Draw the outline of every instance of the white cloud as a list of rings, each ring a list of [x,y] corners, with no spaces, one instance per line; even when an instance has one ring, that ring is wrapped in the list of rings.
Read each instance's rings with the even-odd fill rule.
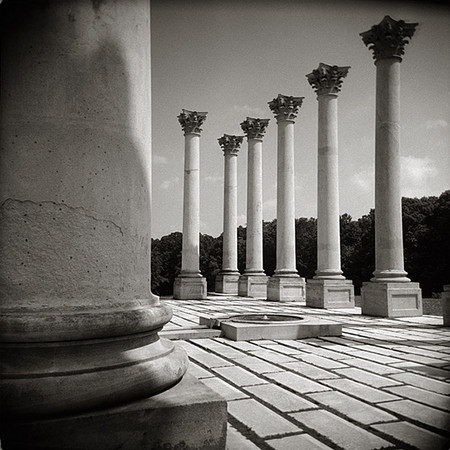
[[[267,200],[263,202],[263,216],[265,220],[271,220],[276,217],[276,214],[277,202],[276,198],[272,198]]]
[[[258,118],[264,118],[268,115],[267,111],[257,107],[252,107],[248,105],[234,105],[233,108],[233,113]]]
[[[246,214],[241,214],[237,216],[237,225],[239,226],[243,226],[245,227],[247,223],[247,219]]]
[[[360,171],[353,174],[351,178],[351,183],[355,185],[363,193],[369,193],[373,192],[374,186],[374,169],[373,168],[369,169],[364,169]]]
[[[155,154],[153,155],[152,156],[152,162],[157,165],[164,165],[168,163],[168,161],[167,157],[156,154]]]
[[[170,178],[165,180],[161,183],[160,188],[164,190],[167,190],[173,187],[178,184],[179,184],[180,180],[181,179],[177,176]]]
[[[441,119],[430,119],[426,121],[426,128],[427,130],[434,129],[444,128],[448,127],[448,123],[445,120]]]
[[[408,197],[421,197],[428,194],[430,190],[429,187],[430,182],[438,175],[438,170],[433,159],[426,157],[422,158],[413,156],[401,156],[401,171],[402,195]]]

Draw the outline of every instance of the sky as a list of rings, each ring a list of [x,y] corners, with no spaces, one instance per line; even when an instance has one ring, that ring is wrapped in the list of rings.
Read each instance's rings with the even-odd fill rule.
[[[375,67],[372,55],[359,35],[381,21],[385,15],[419,24],[401,62],[401,179],[402,195],[408,197],[436,196],[450,188],[450,22],[450,9],[441,2],[424,1],[322,0],[152,0],[152,132],[153,175],[152,236],[157,238],[175,231],[182,231],[183,194],[184,136],[177,119],[182,109],[208,112],[200,139],[200,232],[216,237],[223,232],[223,183],[224,157],[217,140],[224,134],[244,135],[239,124],[248,117],[271,119],[263,143],[263,217],[267,222],[276,218],[276,178],[277,124],[267,104],[279,94],[306,97],[295,122],[295,217],[317,217],[317,98],[305,76],[322,63],[351,67],[339,93],[338,110],[340,213],[348,213],[355,219],[367,214],[374,205]],[[238,155],[238,226],[246,224],[247,142],[245,138]]]

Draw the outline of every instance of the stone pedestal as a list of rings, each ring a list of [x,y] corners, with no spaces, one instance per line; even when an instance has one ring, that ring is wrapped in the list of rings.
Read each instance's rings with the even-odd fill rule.
[[[238,285],[240,277],[239,273],[227,273],[221,272],[216,276],[215,283],[215,292],[233,295],[238,295]]]
[[[344,280],[311,279],[307,281],[306,288],[306,305],[311,307],[318,308],[332,309],[339,308],[352,308],[355,306],[354,293],[354,288],[351,280]]]
[[[223,220],[223,238],[222,269],[221,273],[216,277],[215,284],[215,292],[236,295],[238,292],[238,282],[239,278],[238,263],[237,236],[237,158],[240,145],[244,137],[224,134],[218,141],[224,152],[224,197]]]
[[[297,275],[292,276],[282,275],[279,276],[275,275],[270,277],[267,283],[267,300],[271,301],[290,302],[301,302],[305,301],[305,279],[300,277]]]
[[[173,298],[176,299],[188,300],[203,299],[207,298],[207,282],[205,277],[199,276],[186,276],[180,275],[174,280],[173,293]]]
[[[263,203],[262,194],[262,145],[263,137],[270,119],[260,119],[247,117],[245,121],[241,123],[241,127],[246,135],[248,143],[247,191],[247,222],[246,245],[246,266],[245,271],[239,282],[239,296],[266,298],[267,294],[267,277],[264,272],[263,265],[263,222],[262,207]]]
[[[182,264],[180,275],[175,279],[173,295],[174,299],[205,299],[207,294],[206,279],[202,277],[199,267],[200,243],[200,161],[200,144],[201,126],[205,120],[207,113],[183,109],[178,119],[184,133],[185,139],[184,170],[183,211]]]
[[[205,385],[188,374],[177,385],[162,393],[116,407],[67,416],[62,416],[49,420],[34,420],[3,423],[2,445],[5,450],[41,449],[54,450],[105,450],[114,449],[133,450],[140,449],[144,450],[186,448],[211,450],[225,449],[227,418],[227,402]]]
[[[417,25],[394,20],[387,15],[380,23],[361,35],[364,42],[374,53],[376,69],[376,123],[375,146],[375,267],[374,276],[371,281],[373,285],[367,283],[363,286],[361,296],[363,313],[377,316],[400,317],[403,311],[405,316],[422,315],[422,307],[420,289],[418,283],[411,283],[404,268],[401,195],[400,184],[400,66],[405,46],[413,35]]]
[[[443,325],[447,327],[450,327],[450,285],[445,285],[443,289],[441,301],[442,302],[443,320]]]
[[[240,296],[265,299],[267,296],[267,285],[269,277],[265,275],[253,274],[245,273],[240,276],[238,286],[238,295]]]
[[[361,291],[362,314],[367,315],[385,317],[409,317],[422,315],[422,297],[421,290],[418,283],[401,283],[365,282]]]
[[[277,121],[278,133],[277,158],[277,218],[276,245],[277,249],[275,274],[269,279],[267,287],[267,300],[274,301],[305,301],[305,280],[298,275],[296,268],[295,237],[295,188],[294,165],[294,122],[304,98],[280,95],[269,103],[269,107],[274,113]]]

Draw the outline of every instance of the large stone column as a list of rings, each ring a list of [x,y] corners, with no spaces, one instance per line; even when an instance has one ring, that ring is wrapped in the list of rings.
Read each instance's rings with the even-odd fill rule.
[[[273,276],[268,280],[267,291],[267,300],[278,301],[305,301],[305,280],[299,276],[296,267],[295,236],[295,191],[294,168],[294,121],[304,98],[280,95],[269,103],[269,107],[274,113],[277,121],[278,131],[277,176],[277,234],[276,238],[277,252],[276,270]]]
[[[248,143],[247,192],[247,222],[246,245],[246,268],[244,273],[239,279],[239,296],[267,298],[267,283],[268,277],[265,275],[263,267],[263,236],[262,185],[262,144],[264,135],[270,119],[257,119],[248,117],[245,121],[241,123],[241,127],[246,135]]]
[[[201,127],[206,118],[207,112],[199,112],[183,109],[178,119],[183,130],[185,138],[184,185],[183,218],[182,259],[181,274],[175,279],[173,299],[206,299],[207,291],[206,280],[202,275],[199,268],[200,244],[200,176],[199,172],[200,166],[199,160],[200,156],[199,148]]]
[[[422,306],[421,291],[418,283],[411,283],[404,269],[402,226],[402,212],[400,182],[400,67],[405,45],[413,35],[417,24],[408,24],[403,21],[395,21],[387,15],[379,24],[374,26],[368,31],[361,34],[363,41],[374,53],[377,76],[376,81],[376,125],[375,148],[375,267],[374,277],[370,283],[364,283],[362,290],[362,314],[390,317],[417,316],[422,314]]]
[[[239,278],[238,263],[237,240],[237,159],[239,148],[243,140],[243,136],[237,136],[224,134],[218,141],[224,152],[224,202],[223,225],[223,247],[222,268],[221,272],[217,275],[215,282],[215,292],[234,295],[238,295],[238,284]]]
[[[348,72],[349,67],[343,67],[331,66],[321,63],[318,68],[306,76],[317,95],[318,105],[318,195],[317,199],[318,215],[317,248],[318,267],[314,280],[308,280],[306,288],[306,305],[321,308],[339,308],[354,307],[354,292],[352,282],[344,277],[341,270],[340,241],[339,201],[338,156],[338,126],[337,99],[342,83]]]
[[[177,435],[178,429],[164,427],[159,418],[165,416],[153,398],[159,398],[160,406],[169,400],[172,385],[185,386],[171,405],[179,406],[185,394],[195,390],[195,384],[182,379],[189,363],[185,352],[170,341],[159,338],[158,331],[170,320],[172,313],[150,290],[151,91],[150,80],[150,5],[148,0],[93,2],[89,0],[4,1],[0,8],[1,51],[0,174],[0,377],[1,419],[0,436],[4,449],[73,449],[152,448],[160,441],[173,447],[186,437]],[[186,435],[192,448],[211,437],[197,430],[195,440]],[[181,433],[187,433],[187,426],[179,422]]]

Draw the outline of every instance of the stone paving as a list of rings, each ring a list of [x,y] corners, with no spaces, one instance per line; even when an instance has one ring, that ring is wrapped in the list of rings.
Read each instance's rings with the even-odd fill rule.
[[[426,316],[415,318],[389,319],[361,316],[360,308],[340,310],[325,310],[308,308],[302,303],[277,303],[238,297],[208,296],[208,300],[184,300],[162,299],[173,308],[174,317],[161,334],[165,335],[178,331],[191,329],[190,338],[177,341],[186,349],[191,361],[190,372],[228,401],[228,427],[227,450],[273,449],[286,450],[343,449],[347,450],[386,449],[421,449],[433,450],[450,449],[450,328],[444,328],[442,316]],[[320,316],[343,323],[342,337],[323,337],[298,340],[261,340],[236,342],[220,337],[203,337],[197,321],[200,314],[237,313],[244,312],[291,313]]]

